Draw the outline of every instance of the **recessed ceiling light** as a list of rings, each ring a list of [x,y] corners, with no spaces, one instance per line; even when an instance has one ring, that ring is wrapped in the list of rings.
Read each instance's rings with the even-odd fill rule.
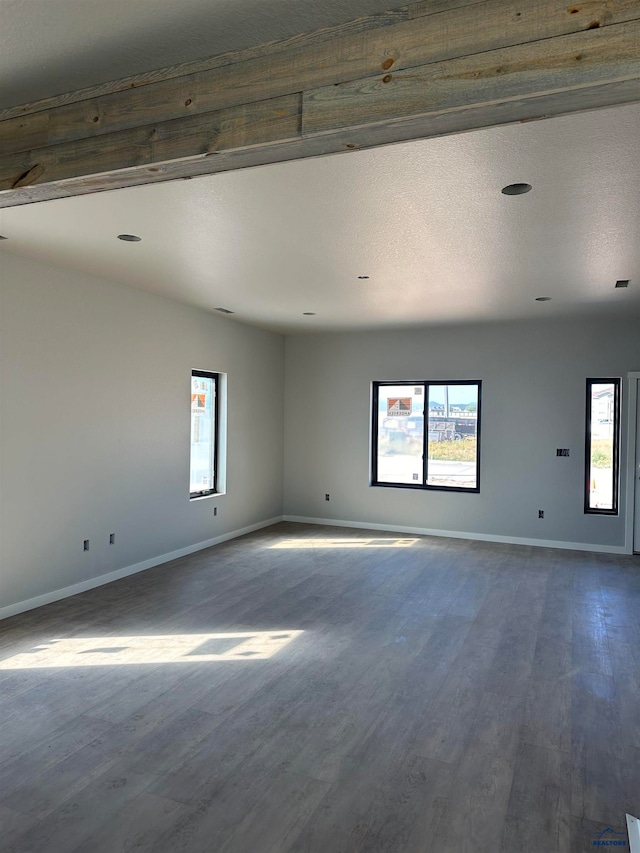
[[[142,238],[136,235],[126,234],[121,234],[117,236],[119,240],[127,242],[140,242]]]
[[[627,288],[629,284],[629,280],[617,280],[615,284],[615,288]]]
[[[358,275],[358,279],[362,280],[366,280],[370,278],[370,276],[368,275]]]
[[[221,307],[217,307],[215,310],[224,314],[234,314],[235,312],[231,310]]]
[[[535,298],[535,301],[542,302],[544,302],[551,301],[551,297],[546,296],[544,297],[539,297]]]
[[[525,183],[515,183],[506,186],[502,188],[501,192],[506,195],[519,195],[527,193],[532,190],[532,185]]]
[[[303,312],[303,316],[314,316],[317,314],[314,312]]]

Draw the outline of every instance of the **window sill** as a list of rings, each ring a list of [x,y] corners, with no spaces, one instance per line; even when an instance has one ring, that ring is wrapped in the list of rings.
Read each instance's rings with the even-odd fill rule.
[[[201,495],[189,496],[189,501],[193,502],[205,500],[212,498],[217,498],[225,495],[227,492],[212,492],[207,494]]]
[[[466,487],[440,486],[434,485],[412,484],[394,483],[370,482],[369,486],[373,488],[383,488],[406,489],[421,491],[427,491],[450,492],[476,494],[480,494],[480,487],[478,486],[472,488]]]

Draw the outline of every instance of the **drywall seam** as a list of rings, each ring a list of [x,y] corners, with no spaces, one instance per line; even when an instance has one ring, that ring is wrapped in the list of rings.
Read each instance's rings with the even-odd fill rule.
[[[272,525],[284,520],[281,515],[242,528],[184,548],[149,559],[72,585],[0,608],[0,620],[61,600],[160,565],[190,554]]]
[[[615,554],[626,554],[625,546],[578,543],[477,533],[441,530],[395,525],[366,522],[284,515],[283,520],[287,522],[293,522],[341,527],[345,527],[432,536],[520,545]]]

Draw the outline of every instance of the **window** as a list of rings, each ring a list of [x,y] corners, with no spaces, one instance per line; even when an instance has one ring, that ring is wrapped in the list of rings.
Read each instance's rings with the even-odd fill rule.
[[[197,498],[217,492],[218,464],[219,411],[218,404],[218,374],[194,369],[191,380],[191,435],[190,458],[190,498]]]
[[[586,441],[585,462],[585,513],[618,515],[619,468],[619,434],[621,379],[587,379]]]
[[[432,382],[418,381],[414,382],[374,382],[372,398],[372,470],[371,485],[473,492],[479,492],[481,381]]]

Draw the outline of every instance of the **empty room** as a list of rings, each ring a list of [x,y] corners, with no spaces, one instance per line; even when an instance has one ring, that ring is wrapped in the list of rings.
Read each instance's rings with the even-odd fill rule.
[[[553,0],[322,0],[0,0],[0,851],[22,853],[578,853],[604,846],[640,853],[640,0],[564,3]]]

